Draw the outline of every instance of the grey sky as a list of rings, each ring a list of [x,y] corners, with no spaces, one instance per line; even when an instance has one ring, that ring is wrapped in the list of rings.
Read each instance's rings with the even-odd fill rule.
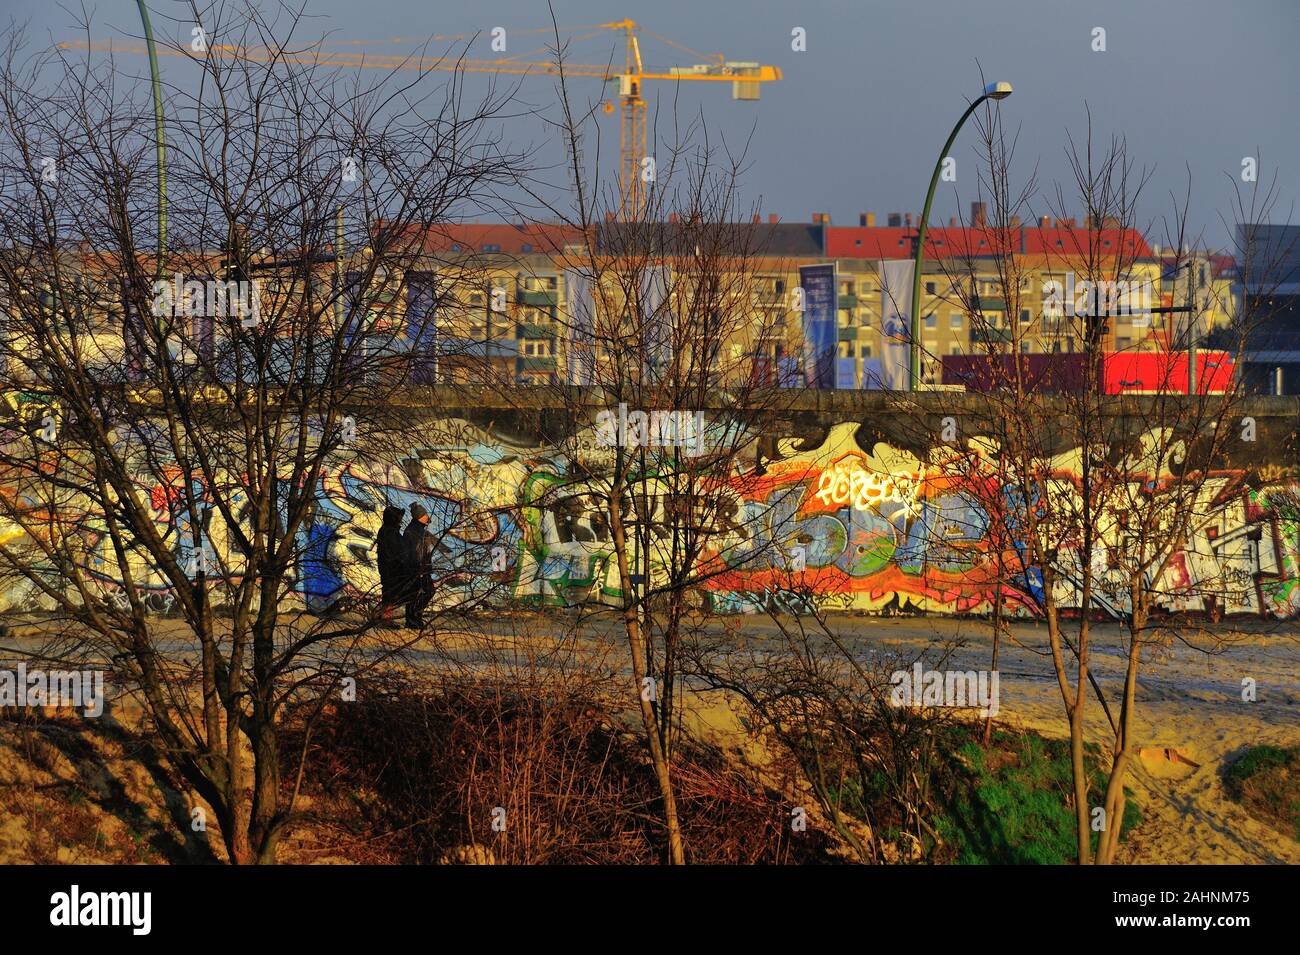
[[[1156,169],[1142,204],[1143,222],[1170,212],[1170,191],[1182,196],[1190,166],[1193,225],[1212,246],[1225,247],[1229,237],[1219,217],[1231,218],[1231,176],[1239,178],[1243,156],[1260,156],[1260,180],[1278,176],[1281,200],[1272,219],[1296,221],[1300,160],[1300,0],[995,0],[873,0],[869,3],[838,0],[654,0],[555,0],[561,26],[591,24],[631,17],[653,31],[697,49],[780,66],[785,79],[767,86],[759,103],[731,102],[728,88],[686,83],[679,95],[679,108],[689,114],[702,106],[710,128],[739,143],[755,128],[745,186],[749,198],[787,219],[806,220],[812,211],[830,211],[836,224],[855,224],[861,212],[918,211],[941,142],[979,83],[977,60],[990,80],[1010,80],[1016,93],[1001,106],[1011,127],[1020,129],[1017,168],[1027,176],[1037,163],[1040,186],[1069,178],[1063,154],[1066,133],[1083,134],[1085,102],[1091,106],[1097,133],[1126,135],[1132,158]],[[475,55],[492,56],[487,33],[497,25],[512,31],[547,25],[550,17],[542,0],[474,0],[452,3],[423,0],[308,0],[309,11],[322,16],[315,29],[353,40],[484,31]],[[958,185],[941,184],[933,219],[945,221],[974,196],[974,143],[969,126],[952,154],[958,158]],[[68,14],[45,0],[4,0],[11,15],[43,34],[67,35]],[[139,28],[134,1],[105,0],[94,7],[100,27]],[[596,63],[621,54],[621,39],[613,33],[574,48],[573,59]],[[643,50],[649,65],[689,65],[692,57],[647,39]],[[522,91],[536,104],[548,101],[550,80],[527,79]],[[509,33],[511,54],[543,45],[545,37]],[[616,115],[603,118],[606,149],[617,148]],[[807,29],[807,53],[791,51],[791,28]],[[1107,52],[1091,51],[1091,30],[1105,27]],[[597,80],[576,80],[579,95],[600,97]],[[662,84],[648,89],[653,106],[656,91],[669,104],[672,91]],[[375,52],[401,52],[409,47],[375,44]],[[175,9],[170,0],[150,0],[163,13]],[[536,141],[539,127],[528,127],[521,138]]]

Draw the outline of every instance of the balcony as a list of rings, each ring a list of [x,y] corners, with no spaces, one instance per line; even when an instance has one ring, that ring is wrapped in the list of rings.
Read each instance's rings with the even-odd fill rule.
[[[840,294],[838,297],[838,309],[854,309],[858,307],[859,302],[857,294]]]
[[[838,331],[838,341],[843,342],[856,342],[858,337],[858,329],[855,327],[841,327]]]
[[[519,305],[542,308],[555,308],[558,303],[558,292],[554,290],[532,290],[521,288],[517,291],[516,301]]]
[[[517,324],[516,337],[520,339],[554,339],[557,335],[557,325],[553,323],[534,323],[522,322]]]
[[[518,356],[518,341],[506,338],[484,339],[473,337],[438,336],[436,347],[439,354],[448,357],[462,357],[478,359],[510,359]]]
[[[552,356],[524,356],[519,358],[518,371],[523,373],[532,372],[554,372],[556,368],[556,358]]]
[[[1012,336],[1010,329],[996,328],[989,328],[981,329],[971,328],[969,334],[969,339],[972,344],[983,342],[998,344],[1011,344]]]

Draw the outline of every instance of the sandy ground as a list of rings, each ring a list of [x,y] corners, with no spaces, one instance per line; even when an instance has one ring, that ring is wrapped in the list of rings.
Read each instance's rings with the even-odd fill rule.
[[[1222,784],[1223,769],[1249,747],[1257,744],[1300,745],[1300,625],[1238,623],[1220,628],[1211,636],[1182,629],[1167,645],[1145,651],[1136,697],[1135,730],[1143,758],[1131,764],[1127,784],[1141,804],[1144,820],[1138,832],[1121,847],[1119,862],[1142,864],[1300,863],[1300,843],[1253,819],[1227,797]],[[992,645],[988,622],[945,618],[888,618],[842,615],[827,621],[847,646],[867,658],[876,653],[923,661],[937,667],[942,645],[958,641],[949,669],[987,669]],[[1002,641],[999,663],[1001,722],[1052,737],[1068,736],[1061,695],[1051,664],[1046,625],[1030,623],[1012,626],[1012,639]],[[739,716],[718,693],[690,694],[688,725],[730,744],[754,763],[762,758],[740,724]],[[1093,625],[1089,664],[1116,714],[1126,662],[1124,636],[1117,626]],[[1112,738],[1104,711],[1091,694],[1086,705],[1087,738],[1108,751]],[[624,644],[615,622],[607,620],[587,620],[580,630],[593,642],[615,651]],[[748,642],[776,635],[776,626],[766,618],[751,617],[741,623]],[[500,620],[494,627],[500,635],[529,628],[530,621]],[[1243,701],[1244,679],[1254,680],[1256,700]]]
[[[1138,745],[1148,751],[1141,764],[1132,767],[1128,783],[1142,806],[1144,821],[1132,840],[1121,848],[1120,862],[1152,864],[1300,863],[1300,844],[1248,816],[1223,790],[1222,769],[1246,748],[1257,744],[1300,745],[1300,640],[1294,627],[1260,633],[1210,656],[1176,642],[1145,665],[1139,677],[1135,723]],[[1001,721],[1057,738],[1068,735],[1060,691],[1043,652],[1048,646],[1045,626],[1024,625],[1014,628],[1015,643],[1003,643],[999,666]],[[935,660],[933,639],[962,637],[967,645],[956,652],[951,669],[987,669],[992,642],[987,626],[974,621],[838,618],[830,624],[856,647],[882,643]],[[1091,664],[1105,693],[1117,698],[1125,666],[1117,628],[1094,630]],[[1111,729],[1099,704],[1089,697],[1087,727],[1089,738],[1107,748]],[[1242,679],[1255,680],[1257,702],[1242,701]],[[1164,752],[1176,749],[1173,761]]]
[[[1247,747],[1259,744],[1300,745],[1300,627],[1265,629],[1209,655],[1176,642],[1145,660],[1137,694],[1136,727],[1144,758],[1130,770],[1128,782],[1143,808],[1142,826],[1121,849],[1121,863],[1300,863],[1300,844],[1250,817],[1224,794],[1222,770]],[[580,628],[582,650],[554,655],[555,641],[537,636],[550,628],[568,631],[573,621],[511,614],[494,617],[484,628],[489,632],[472,636],[440,635],[440,652],[416,651],[410,659],[413,665],[445,665],[449,656],[470,670],[509,658],[517,665],[521,654],[535,658],[534,665],[585,669],[590,677],[614,687],[626,677],[623,637],[610,617],[585,621]],[[828,621],[849,647],[866,658],[878,653],[922,660],[937,667],[941,643],[958,641],[949,669],[986,669],[992,642],[987,623],[939,618],[877,618],[844,615]],[[1000,721],[1059,738],[1067,735],[1061,697],[1047,657],[1047,629],[1039,624],[1016,625],[1012,640],[1003,642],[1000,663]],[[762,760],[733,709],[715,693],[691,695],[689,724],[737,747],[752,763]],[[1111,626],[1094,628],[1092,666],[1109,698],[1117,697],[1125,663],[1119,631]],[[1088,738],[1106,747],[1110,730],[1100,705],[1088,698]],[[766,618],[747,618],[743,624],[746,640],[760,640],[776,631]],[[0,642],[0,659],[5,649],[30,642],[16,629]],[[0,772],[0,791],[25,787],[36,780],[8,779]],[[1242,680],[1255,680],[1257,700],[1242,701]],[[0,850],[16,841],[17,832],[0,832]],[[161,855],[177,858],[177,846],[157,846]],[[184,653],[186,641],[179,633],[172,652]],[[5,829],[19,827],[11,807]]]

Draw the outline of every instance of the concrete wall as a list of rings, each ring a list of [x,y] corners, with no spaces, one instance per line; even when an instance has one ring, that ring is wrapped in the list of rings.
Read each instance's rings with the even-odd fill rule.
[[[788,597],[794,548],[804,569],[793,573],[827,609],[885,612],[924,611],[955,614],[987,612],[1000,586],[1012,613],[1035,614],[1038,594],[1034,569],[1014,567],[1000,581],[980,499],[960,477],[927,464],[947,417],[955,419],[961,441],[978,440],[995,410],[978,396],[936,393],[911,398],[871,392],[788,393],[760,420],[745,423],[761,434],[762,473],[748,472],[732,480],[733,524],[712,541],[712,553],[744,564],[742,570],[707,582],[707,603],[716,613],[756,612]],[[403,423],[401,442],[341,455],[320,482],[316,524],[303,534],[295,597],[317,608],[344,596],[378,593],[372,546],[384,504],[423,503],[443,544],[436,562],[445,595],[490,594],[491,599],[557,605],[617,599],[619,588],[605,525],[587,476],[608,452],[597,439],[595,415],[617,404],[586,393],[587,414],[577,416],[550,391],[495,394],[440,388],[411,395],[409,406],[394,411]],[[1250,398],[1238,415],[1255,419],[1256,441],[1234,441],[1204,486],[1196,531],[1163,580],[1168,610],[1207,610],[1288,618],[1300,611],[1300,465],[1296,452],[1300,400]],[[77,554],[107,600],[122,600],[120,577],[94,508],[86,502],[77,515]],[[161,468],[137,476],[161,529],[184,530],[188,519],[174,510],[176,470]],[[1151,406],[1136,398],[1115,401],[1108,410],[1117,432],[1130,435],[1136,446],[1151,429]],[[43,603],[30,583],[10,579],[0,586],[0,607],[16,611]],[[1102,564],[1101,610],[1122,611],[1124,583]],[[1070,470],[1079,450],[1057,439],[1058,493],[1070,493]],[[136,578],[152,582],[151,606],[165,612],[172,599],[158,575],[141,565]],[[228,552],[222,527],[212,526],[204,546],[210,565]],[[0,527],[0,540],[20,548],[22,535],[11,525]],[[725,408],[705,410],[714,426],[729,419]],[[656,574],[655,553],[640,562]],[[1064,589],[1057,594],[1067,605],[1077,596]],[[190,545],[181,543],[177,552],[188,561]],[[1014,545],[1002,559],[1018,560]]]

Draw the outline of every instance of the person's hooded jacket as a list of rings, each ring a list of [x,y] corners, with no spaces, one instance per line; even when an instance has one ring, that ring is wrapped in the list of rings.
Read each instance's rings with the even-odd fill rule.
[[[420,503],[414,503],[410,506],[411,518],[403,537],[406,550],[406,558],[418,585],[423,585],[432,573],[432,563],[435,546],[435,539],[421,519],[427,515],[426,509]]]
[[[398,602],[411,574],[406,558],[407,549],[401,533],[401,526],[405,511],[401,507],[387,506],[383,512],[382,524],[377,536],[377,561],[383,600],[390,603]]]

